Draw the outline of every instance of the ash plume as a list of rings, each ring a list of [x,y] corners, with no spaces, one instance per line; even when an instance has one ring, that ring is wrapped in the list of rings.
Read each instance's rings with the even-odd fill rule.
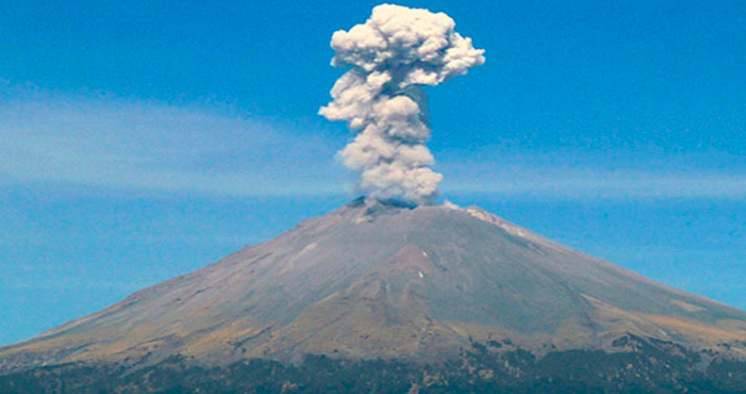
[[[336,67],[351,67],[337,82],[331,90],[333,101],[318,112],[330,120],[347,121],[349,128],[358,134],[339,154],[346,166],[360,173],[359,187],[371,196],[382,198],[402,198],[419,204],[431,202],[443,177],[431,169],[434,159],[426,144],[431,135],[428,120],[425,86],[435,86],[456,76],[466,74],[469,68],[484,63],[484,50],[474,48],[470,38],[463,37],[454,31],[455,23],[447,14],[385,4],[375,7],[366,23],[356,25],[348,31],[339,30],[332,35],[331,46],[336,52],[331,64]]]

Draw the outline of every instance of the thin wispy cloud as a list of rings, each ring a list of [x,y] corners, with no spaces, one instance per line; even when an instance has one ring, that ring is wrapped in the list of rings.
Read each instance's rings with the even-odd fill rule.
[[[108,96],[78,96],[45,94],[26,88],[7,89],[0,98],[0,186],[26,185],[65,186],[88,193],[93,189],[124,191],[128,193],[193,193],[201,195],[240,197],[255,196],[344,194],[352,189],[352,175],[335,162],[335,155],[349,136],[294,129],[289,125],[237,115],[217,105],[178,106],[155,102],[125,100]],[[579,149],[550,152],[528,151],[517,152],[499,147],[484,147],[477,151],[436,150],[437,169],[444,174],[443,194],[475,193],[509,197],[540,199],[648,199],[683,198],[743,199],[746,195],[746,172],[739,158],[721,152],[676,154],[638,150],[632,152],[604,152]]]
[[[489,179],[473,179],[469,182],[455,182],[444,187],[446,192],[459,193],[495,194],[500,196],[582,200],[589,199],[652,199],[675,198],[738,199],[746,198],[746,176],[715,174],[682,174],[672,175],[595,171],[534,171],[528,170],[511,172],[498,170],[492,173]]]
[[[338,193],[344,191],[343,171],[334,165],[335,148],[327,139],[316,137],[309,131],[292,130],[288,126],[234,115],[217,108],[178,106],[149,102],[132,102],[114,98],[61,97],[27,94],[4,98],[0,106],[0,179],[4,184],[54,184],[121,189],[143,192],[188,192],[235,196]]]
[[[554,152],[540,152],[516,154],[503,151],[472,152],[473,159],[465,158],[463,152],[444,152],[440,170],[445,174],[444,193],[487,194],[515,198],[578,200],[599,199],[621,200],[632,199],[720,199],[741,200],[746,198],[746,174],[742,160],[738,157],[721,152],[697,153],[677,153],[661,151],[654,148],[642,148],[630,152],[618,151],[614,152],[577,149],[570,149]]]

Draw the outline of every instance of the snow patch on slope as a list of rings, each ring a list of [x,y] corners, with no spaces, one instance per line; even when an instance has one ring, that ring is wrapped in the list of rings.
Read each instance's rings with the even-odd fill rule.
[[[465,212],[476,218],[499,227],[509,233],[520,237],[535,240],[537,240],[535,236],[515,225],[504,220],[481,209],[474,207],[471,207],[464,209]]]

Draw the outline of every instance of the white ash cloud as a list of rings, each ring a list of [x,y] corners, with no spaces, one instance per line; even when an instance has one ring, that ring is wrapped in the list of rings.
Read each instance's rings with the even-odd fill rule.
[[[384,198],[396,197],[420,203],[430,202],[437,193],[442,176],[431,169],[434,159],[426,144],[431,135],[428,120],[425,86],[435,86],[456,76],[466,74],[469,68],[484,63],[484,50],[474,48],[470,38],[463,37],[454,31],[455,23],[447,14],[386,4],[374,8],[371,17],[363,24],[356,25],[348,31],[339,30],[332,35],[331,46],[336,53],[331,63],[335,67],[351,67],[335,84],[330,93],[334,100],[318,112],[330,120],[344,120],[357,135],[339,154],[346,166],[360,173],[359,187],[373,196]]]

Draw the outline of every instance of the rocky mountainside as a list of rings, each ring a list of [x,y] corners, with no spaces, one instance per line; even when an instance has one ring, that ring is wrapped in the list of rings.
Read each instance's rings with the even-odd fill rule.
[[[40,366],[75,362],[98,363],[143,363],[152,365],[177,355],[204,365],[224,365],[252,358],[298,363],[306,354],[327,355],[334,359],[407,361],[435,363],[456,359],[463,351],[481,343],[501,352],[527,351],[536,357],[575,350],[620,353],[634,351],[637,342],[629,338],[641,338],[704,355],[726,355],[735,359],[746,357],[746,312],[653,282],[616,266],[558,244],[476,208],[440,206],[412,206],[390,202],[369,202],[359,199],[327,215],[306,221],[276,239],[243,249],[206,268],[139,291],[114,306],[49,331],[26,342],[0,349],[0,371],[7,373]]]

